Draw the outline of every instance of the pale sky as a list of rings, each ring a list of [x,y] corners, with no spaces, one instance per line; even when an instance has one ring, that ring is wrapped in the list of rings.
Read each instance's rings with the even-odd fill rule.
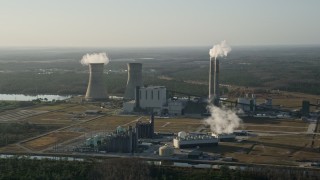
[[[0,0],[0,46],[80,46],[87,47],[92,46],[115,47],[164,46],[203,46],[211,45],[226,39],[230,45],[261,45],[320,44],[320,0]]]

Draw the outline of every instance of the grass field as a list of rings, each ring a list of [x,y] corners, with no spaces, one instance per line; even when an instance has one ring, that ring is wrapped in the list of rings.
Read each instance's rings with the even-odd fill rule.
[[[31,109],[35,110],[48,111],[53,111],[61,109],[63,109],[67,108],[71,106],[75,106],[72,104],[55,104],[51,105],[47,105],[37,106]]]
[[[193,132],[197,131],[200,126],[203,126],[203,123],[201,119],[197,119],[181,118],[169,118],[167,119],[155,119],[155,131],[162,132],[169,132],[176,133],[180,131]]]
[[[66,106],[57,105],[57,106],[54,111],[44,114],[28,118],[27,121],[37,124],[52,124],[69,125],[75,123],[79,121],[84,121],[89,119],[93,117],[91,116],[85,116],[80,118],[76,115],[81,114],[82,114],[87,110],[95,110],[101,108],[94,105],[89,104],[83,105],[76,105],[72,104],[74,105],[64,105]],[[54,105],[53,108],[55,107]]]
[[[248,139],[248,141],[236,142],[220,142],[219,146],[208,148],[199,148],[204,151],[209,152],[218,153],[228,157],[234,157],[237,161],[247,163],[281,164],[284,165],[298,165],[298,161],[302,161],[306,160],[313,161],[320,161],[319,150],[310,148],[310,138],[306,135],[281,135],[283,136],[263,137],[253,137]]]
[[[298,163],[296,161],[310,160],[314,160],[318,161],[320,158],[318,149],[320,147],[312,148],[310,146],[311,140],[309,135],[288,135],[268,136],[264,137],[262,136],[249,138],[248,141],[241,142],[241,146],[246,147],[241,150],[234,148],[230,151],[226,151],[224,148],[221,152],[226,156],[230,156],[242,162],[251,163],[256,163],[279,164],[294,165]],[[229,145],[234,147],[239,142],[230,142]]]
[[[258,125],[244,125],[242,129],[250,131],[271,131],[288,132],[306,132],[307,128],[308,127],[301,127],[287,126],[265,125],[264,126]]]
[[[134,127],[137,120],[138,119],[141,121],[146,122],[144,121],[149,121],[149,117],[147,116],[142,116],[142,118],[139,118],[139,116],[106,116],[99,118],[82,124],[74,127],[72,128],[76,128],[85,129],[86,132],[95,131],[113,131],[115,130],[117,126],[122,126],[126,128],[130,125]],[[203,125],[203,123],[198,119],[179,118],[173,119],[157,119],[156,117],[155,122],[155,131],[159,132],[171,132],[176,133],[180,131],[183,131],[192,132],[196,131],[199,126]]]
[[[39,124],[55,124],[66,125],[71,124],[73,123],[71,119],[73,116],[72,114],[68,114],[64,112],[52,112],[48,113],[32,117],[28,118],[27,121],[32,123]]]
[[[24,142],[26,143],[21,144],[29,149],[37,151],[45,150],[45,149],[50,147],[56,144],[64,142],[73,138],[75,138],[81,135],[82,135],[82,133],[72,132],[54,132],[49,134],[38,138],[30,141]]]
[[[11,153],[13,152],[17,153],[21,153],[26,152],[26,150],[22,148],[15,144],[11,144],[4,147],[1,147],[0,149],[0,153]]]
[[[86,132],[95,131],[105,131],[110,132],[115,130],[117,126],[122,126],[126,128],[130,125],[131,125],[134,127],[136,120],[140,117],[136,116],[106,116],[99,118],[73,127],[74,128],[78,128],[82,129]]]

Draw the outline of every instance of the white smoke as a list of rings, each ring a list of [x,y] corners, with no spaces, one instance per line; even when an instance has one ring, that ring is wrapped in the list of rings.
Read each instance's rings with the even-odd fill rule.
[[[217,134],[221,134],[226,133],[226,134],[233,133],[235,129],[239,127],[242,122],[242,121],[236,114],[233,110],[222,108],[217,107],[211,104],[207,107],[211,114],[211,116],[205,119],[204,122],[205,124],[210,125],[210,128],[213,133]]]
[[[210,49],[209,54],[211,58],[215,58],[216,59],[218,57],[223,57],[227,56],[227,54],[231,51],[231,47],[229,46],[225,40],[223,40],[220,44],[214,45],[212,49]]]
[[[109,59],[106,53],[94,53],[92,54],[87,54],[82,57],[81,61],[80,61],[82,65],[87,65],[91,63],[104,63],[105,65],[109,63]]]

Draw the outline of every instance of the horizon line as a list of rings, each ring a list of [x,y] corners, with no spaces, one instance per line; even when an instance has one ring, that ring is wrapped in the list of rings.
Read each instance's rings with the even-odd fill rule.
[[[38,48],[40,49],[43,48],[90,48],[137,48],[184,48],[211,47],[216,44],[211,44],[213,45],[168,45],[150,46],[77,46],[59,45],[39,46],[40,45],[21,46],[23,45],[11,46],[13,45],[8,46],[4,46],[0,45],[0,48],[10,48],[8,49],[15,48],[31,48],[29,49]],[[294,47],[301,46],[320,46],[320,43],[314,43],[312,44],[240,44],[230,45],[233,47],[270,47],[289,46],[296,46]]]

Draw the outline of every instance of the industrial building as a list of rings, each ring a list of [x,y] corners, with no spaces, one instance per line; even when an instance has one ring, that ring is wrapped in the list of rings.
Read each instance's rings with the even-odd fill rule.
[[[96,135],[90,138],[87,138],[85,144],[86,146],[95,147],[97,147],[100,143],[101,145],[102,136],[100,135]]]
[[[301,112],[302,116],[309,116],[310,112],[310,102],[305,100],[303,102],[302,100],[302,105]]]
[[[164,113],[168,110],[167,105],[167,99],[166,88],[163,86],[149,86],[147,87],[137,87],[135,93],[135,100],[133,101],[125,102],[123,106],[123,108],[124,112],[129,113],[136,111],[141,111],[152,112],[156,114],[160,115]]]
[[[185,109],[187,102],[186,100],[169,100],[168,103],[168,113],[171,115],[177,116],[184,115],[185,113]]]
[[[156,112],[154,113],[160,114],[162,113],[167,103],[167,99],[166,88],[163,86],[150,86],[146,87],[141,87],[139,90],[139,96],[136,100],[139,98],[139,107],[143,109],[145,109],[151,112]]]
[[[104,63],[90,63],[89,66],[89,71],[90,75],[89,76],[89,80],[87,89],[86,93],[85,98],[87,101],[99,101],[106,100],[108,97],[107,93],[106,88],[103,82],[103,73]]]
[[[237,108],[241,109],[245,112],[251,112],[249,111],[254,112],[256,109],[256,101],[255,96],[253,93],[250,98],[249,95],[245,95],[247,96],[243,98],[238,98],[237,101]],[[268,104],[270,103],[269,101]],[[272,104],[272,101],[271,102]]]
[[[127,64],[128,70],[128,78],[125,92],[124,97],[124,99],[128,100],[132,100],[135,99],[135,91],[136,87],[141,87],[143,86],[142,77],[142,64],[140,63],[129,63]]]
[[[202,157],[203,157],[203,152],[198,150],[194,150],[188,153],[188,159],[198,159]]]
[[[173,146],[176,148],[183,148],[196,147],[213,146],[218,145],[218,138],[215,137],[210,135],[204,134],[188,134],[182,131],[178,133],[178,136],[173,139]]]
[[[150,121],[148,122],[144,122],[138,121],[136,124],[136,130],[137,136],[139,139],[144,138],[150,139],[153,138],[154,134],[154,115],[152,114],[150,118]]]
[[[138,143],[137,135],[135,131],[133,130],[131,126],[130,125],[128,130],[127,130],[121,127],[118,127],[115,132],[112,133],[105,136],[97,135],[96,135],[92,138],[88,138],[86,141],[85,145],[88,146],[98,149],[100,151],[111,152],[132,153],[136,151]]]
[[[236,137],[237,136],[233,133],[228,133],[230,134],[225,133],[221,134],[216,134],[212,133],[212,136],[217,137],[220,142],[224,142],[235,141]]]

